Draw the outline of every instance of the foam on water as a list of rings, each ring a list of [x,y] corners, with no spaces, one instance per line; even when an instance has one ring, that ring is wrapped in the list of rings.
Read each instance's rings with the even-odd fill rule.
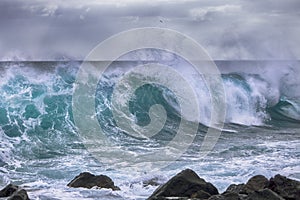
[[[146,171],[125,173],[99,162],[87,151],[82,143],[73,120],[72,107],[72,94],[77,71],[81,62],[41,62],[1,63],[0,86],[0,185],[3,186],[10,182],[21,184],[29,190],[29,195],[34,199],[145,199],[155,190],[156,186],[148,186],[144,187],[142,182],[154,178],[162,177],[157,181],[164,182],[181,170],[188,167],[194,169],[200,176],[213,183],[222,191],[231,183],[242,183],[255,174],[263,174],[270,177],[278,173],[300,180],[299,162],[300,158],[299,118],[300,114],[299,93],[299,81],[294,73],[299,71],[299,63],[292,62],[293,65],[281,63],[282,69],[278,70],[270,70],[259,64],[256,70],[240,67],[238,72],[226,66],[235,66],[236,62],[217,63],[221,71],[225,89],[227,110],[225,125],[221,137],[213,151],[205,159],[199,159],[197,155],[206,128],[209,123],[211,108],[211,100],[203,77],[195,72],[186,61],[167,54],[162,59],[169,60],[167,64],[180,72],[185,79],[189,81],[199,100],[200,120],[200,126],[196,142],[188,152],[170,166],[156,173]],[[96,108],[98,121],[114,141],[123,142],[126,148],[139,152],[145,152],[152,148],[159,148],[169,137],[158,137],[145,141],[130,137],[117,127],[112,117],[110,97],[115,84],[124,73],[133,67],[159,58],[150,54],[150,59],[142,62],[126,61],[114,62],[99,82],[96,94]],[[180,107],[173,92],[166,88],[151,84],[140,89],[136,94],[136,101],[132,101],[132,114],[136,114],[135,122],[146,125],[149,121],[148,110],[152,104],[157,103],[164,105],[169,117],[163,131],[171,138],[176,130],[180,116]],[[91,189],[74,189],[66,187],[67,183],[82,171],[89,171],[95,174],[108,174],[122,190],[118,191]],[[238,65],[253,65],[246,62]],[[192,121],[188,116],[181,116]]]

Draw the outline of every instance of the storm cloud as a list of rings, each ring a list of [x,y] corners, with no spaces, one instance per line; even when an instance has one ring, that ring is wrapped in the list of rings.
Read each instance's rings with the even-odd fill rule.
[[[233,60],[284,59],[300,59],[300,2],[296,0],[268,0],[264,1],[230,0],[221,1],[215,0],[187,0],[183,1],[161,0],[149,1],[117,0],[109,1],[99,0],[83,1],[85,0],[65,1],[54,0],[50,1],[30,0],[26,1],[16,0],[1,0],[0,5],[0,60],[45,60],[68,59],[83,59],[97,44],[116,33],[130,29],[152,26],[173,29],[192,37],[204,47],[213,59]]]

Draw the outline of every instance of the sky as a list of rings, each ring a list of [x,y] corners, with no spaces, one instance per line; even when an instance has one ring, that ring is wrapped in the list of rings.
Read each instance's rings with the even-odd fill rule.
[[[0,0],[0,60],[34,60],[83,59],[94,47],[107,38],[113,35],[133,28],[152,27],[168,28],[178,31],[191,37],[204,47],[210,56],[215,60],[277,60],[300,59],[300,0],[294,0],[177,0],[69,0]]]

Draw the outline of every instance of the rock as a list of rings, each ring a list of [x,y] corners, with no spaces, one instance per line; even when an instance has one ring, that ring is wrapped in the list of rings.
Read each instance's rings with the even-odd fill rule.
[[[195,196],[199,195],[203,195],[206,193],[209,195],[214,195],[218,194],[218,190],[210,183],[207,182],[203,179],[198,176],[195,172],[190,169],[186,169],[176,175],[172,178],[166,183],[157,188],[154,192],[148,199],[149,200],[160,199],[164,199],[164,197],[186,197],[191,198],[194,194]],[[199,191],[203,191],[204,192],[199,192]]]
[[[231,184],[226,190],[226,192],[230,192],[240,194],[244,193],[244,190],[245,184],[241,184],[235,185],[237,184]]]
[[[239,194],[249,194],[255,191],[263,189],[267,187],[269,183],[268,179],[265,177],[261,175],[256,175],[249,179],[246,184],[237,184],[239,185],[234,184],[230,185],[227,189],[226,192],[231,192]]]
[[[15,185],[11,184],[8,185],[0,191],[0,197],[8,197],[10,196],[19,189],[19,187]]]
[[[248,195],[248,196],[247,200],[284,200],[283,198],[271,190],[269,189],[262,189],[264,190],[255,191]]]
[[[27,194],[26,190],[22,189],[16,192],[9,198],[7,199],[10,200],[29,200],[29,198]]]
[[[268,179],[262,175],[257,175],[255,176],[254,176],[248,180],[248,181],[241,192],[242,193],[249,194],[255,191],[261,190],[267,187],[269,183]]]
[[[287,178],[284,176],[278,174],[273,178],[270,179],[268,187],[270,189],[285,199],[292,200],[300,200],[300,182],[298,181]]]
[[[29,200],[29,198],[27,194],[26,190],[18,188],[20,187],[12,184],[10,184],[5,187],[5,188],[0,191],[0,197],[9,197],[8,200]]]
[[[95,186],[102,188],[106,188],[114,190],[120,190],[120,188],[114,185],[114,183],[112,180],[112,179],[105,175],[99,175],[97,176],[92,174],[88,172],[83,172],[85,173],[81,173],[72,180],[67,186],[76,188],[81,187],[90,189],[91,188]]]
[[[190,196],[192,197],[191,198],[203,199],[207,199],[212,196],[208,193],[202,190],[200,190],[198,191]]]
[[[246,199],[247,195],[238,194],[233,192],[225,192],[225,193],[217,195],[212,196],[207,200],[241,200]]]

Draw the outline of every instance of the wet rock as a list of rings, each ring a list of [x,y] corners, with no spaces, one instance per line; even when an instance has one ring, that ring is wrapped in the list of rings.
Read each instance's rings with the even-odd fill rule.
[[[268,186],[269,182],[267,178],[261,175],[256,175],[249,179],[246,184],[237,184],[239,185],[234,184],[230,185],[227,189],[226,192],[231,192],[239,194],[249,194],[255,191],[264,189],[265,188]]]
[[[244,199],[246,200],[247,195],[239,194],[238,194],[234,192],[225,192],[225,193],[217,195],[215,195],[209,198],[208,200],[244,200]]]
[[[154,191],[154,193],[148,198],[149,200],[160,199],[166,199],[163,197],[186,197],[191,198],[194,194],[194,196],[207,194],[211,196],[211,195],[215,195],[218,194],[218,190],[210,183],[206,182],[205,180],[201,178],[193,171],[189,169],[186,169],[176,175],[172,178],[166,183],[162,185]]]
[[[22,189],[19,188],[19,186],[11,184],[8,185],[0,191],[0,197],[9,197],[8,200],[29,200],[29,198],[27,194],[26,190]]]
[[[22,189],[16,192],[9,198],[7,199],[10,200],[29,200],[29,198],[27,194],[26,190]]]
[[[94,175],[88,172],[83,172],[85,173],[81,173],[72,180],[67,186],[76,188],[81,187],[90,189],[91,188],[96,186],[102,188],[106,188],[114,190],[120,190],[120,188],[114,185],[114,183],[111,178],[105,175]]]
[[[248,196],[247,200],[284,200],[283,198],[271,190],[269,189],[262,189],[264,190],[255,191],[248,195]]]
[[[192,197],[190,198],[203,199],[207,199],[211,197],[212,196],[208,193],[202,190],[200,190],[198,191],[190,196]]]
[[[240,194],[245,193],[244,190],[245,184],[237,184],[237,185],[235,184],[231,184],[226,190],[226,192],[228,192]]]
[[[10,196],[20,188],[16,185],[10,184],[8,185],[0,191],[0,197],[8,197]]]
[[[285,199],[292,200],[300,200],[300,182],[295,180],[290,179],[284,176],[278,174],[273,178],[271,178],[269,183],[268,188],[278,194]]]
[[[249,179],[248,181],[242,190],[241,193],[249,194],[255,191],[261,190],[267,187],[269,183],[269,181],[265,176],[261,175],[256,175]]]

